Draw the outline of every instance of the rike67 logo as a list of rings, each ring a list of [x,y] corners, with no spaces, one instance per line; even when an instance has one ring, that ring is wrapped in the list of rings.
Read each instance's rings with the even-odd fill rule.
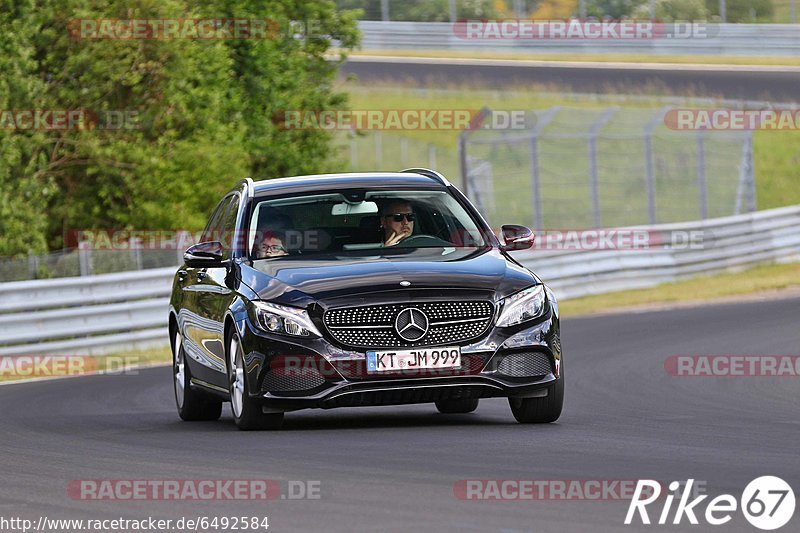
[[[708,501],[703,513],[701,505],[708,496],[700,495],[691,500],[694,479],[690,479],[684,484],[674,481],[668,485],[669,490],[656,524],[664,525],[668,523],[676,496],[678,500],[671,523],[678,526],[685,517],[692,526],[699,524],[698,516],[704,519],[707,524],[718,526],[730,522],[739,508],[752,526],[762,530],[775,530],[787,524],[793,516],[796,502],[794,493],[790,485],[780,478],[772,476],[762,476],[750,482],[745,488],[739,501],[733,495],[723,494]],[[632,524],[637,514],[642,524],[652,524],[647,507],[659,499],[662,491],[660,483],[654,480],[639,480],[625,519],[626,526]],[[682,493],[678,492],[682,486]]]

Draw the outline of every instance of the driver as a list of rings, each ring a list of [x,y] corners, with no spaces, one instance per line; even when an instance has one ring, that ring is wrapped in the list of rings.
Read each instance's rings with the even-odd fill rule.
[[[414,228],[415,215],[410,202],[406,200],[397,199],[383,206],[381,213],[381,227],[384,233],[383,247],[393,246],[412,235]]]

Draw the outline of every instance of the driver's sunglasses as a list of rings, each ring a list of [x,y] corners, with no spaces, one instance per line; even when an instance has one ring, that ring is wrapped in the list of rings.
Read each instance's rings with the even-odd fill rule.
[[[387,218],[391,218],[395,222],[402,222],[404,218],[409,222],[414,222],[416,217],[415,213],[397,213],[393,214],[388,214],[383,216]]]

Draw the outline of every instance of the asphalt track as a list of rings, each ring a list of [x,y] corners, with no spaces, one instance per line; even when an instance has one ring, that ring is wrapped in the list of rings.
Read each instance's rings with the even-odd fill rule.
[[[778,475],[800,490],[800,389],[797,377],[743,378],[672,377],[664,370],[664,360],[672,354],[798,354],[800,350],[799,298],[564,320],[562,333],[567,383],[566,409],[558,424],[528,427],[515,423],[504,399],[483,400],[477,412],[467,415],[440,415],[429,405],[290,412],[284,431],[248,434],[234,429],[227,404],[220,422],[185,423],[178,420],[173,402],[169,367],[144,370],[135,375],[97,376],[0,387],[0,517],[67,518],[269,516],[270,531],[625,531],[756,531],[738,512],[726,527],[690,526],[623,527],[626,501],[461,501],[454,496],[453,484],[462,479],[598,480],[705,480],[707,494],[739,494],[750,480],[763,475]],[[232,501],[85,501],[67,496],[70,479],[246,479],[319,480],[321,498],[312,500]],[[783,531],[798,531],[799,511]]]
[[[626,64],[580,63],[528,61],[478,60],[370,57],[352,57],[340,69],[340,76],[356,75],[362,83],[389,81],[409,82],[426,87],[447,86],[455,83],[496,88],[536,86],[552,86],[578,93],[616,93],[669,94],[789,103],[800,101],[800,69],[793,67],[731,67],[707,65],[685,66],[670,66]]]

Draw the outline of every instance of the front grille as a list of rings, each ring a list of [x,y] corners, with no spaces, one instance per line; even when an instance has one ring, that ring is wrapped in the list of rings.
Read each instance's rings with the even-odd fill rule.
[[[377,348],[410,347],[423,345],[431,346],[463,343],[479,337],[485,333],[491,322],[494,310],[493,303],[485,301],[469,301],[465,302],[432,302],[368,306],[328,310],[323,317],[323,321],[332,337],[341,343],[352,347]],[[395,326],[399,314],[406,309],[418,309],[428,318],[429,328],[425,334],[417,337],[406,333],[407,339],[402,339]],[[409,322],[401,316],[399,323],[401,327]]]
[[[311,368],[302,368],[292,372],[269,371],[265,376],[261,388],[262,392],[295,392],[311,390],[317,388],[325,383],[325,378],[318,370]]]
[[[539,352],[523,352],[521,353],[514,353],[507,355],[502,358],[497,366],[497,372],[501,374],[513,377],[533,377],[544,376],[552,372],[552,366],[549,358],[545,353]]]

